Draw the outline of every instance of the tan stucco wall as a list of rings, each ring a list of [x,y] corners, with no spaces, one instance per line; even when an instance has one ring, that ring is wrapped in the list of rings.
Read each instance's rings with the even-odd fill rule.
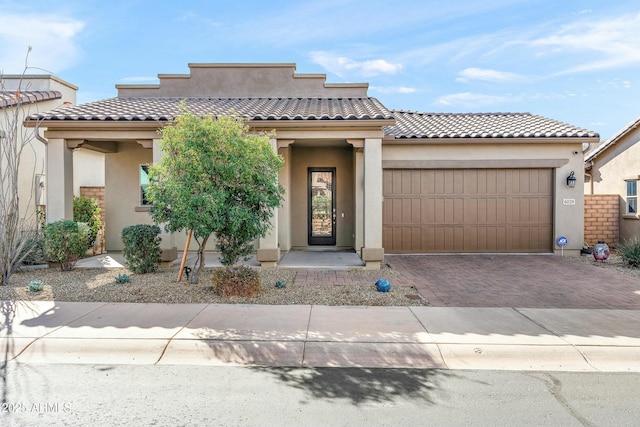
[[[139,165],[152,162],[152,150],[146,149],[134,142],[119,142],[118,147],[118,153],[105,154],[105,168],[106,172],[105,187],[106,215],[109,226],[106,231],[106,250],[122,250],[123,246],[120,235],[123,228],[130,225],[139,224],[148,224],[152,223],[148,212],[137,212],[135,207],[139,207]]]
[[[593,194],[614,194],[619,195],[619,210],[621,215],[620,222],[620,240],[623,241],[634,236],[640,236],[640,216],[631,216],[625,215],[626,209],[626,184],[625,179],[640,179],[640,129],[635,129],[630,131],[614,144],[593,160],[593,166],[589,172],[593,181],[585,183],[585,193],[589,194],[593,185]]]
[[[336,167],[336,205],[337,221],[336,228],[337,246],[354,247],[354,191],[352,166],[353,162],[353,150],[350,146],[345,148],[333,147],[298,147],[294,144],[291,149],[291,195],[290,199],[291,207],[291,243],[293,247],[306,247],[308,242],[308,210],[307,175],[309,167]],[[344,218],[341,216],[344,211]]]
[[[584,196],[581,190],[583,185],[583,162],[581,140],[574,143],[535,144],[531,143],[510,144],[506,143],[495,144],[473,143],[478,146],[472,149],[469,145],[451,144],[421,145],[393,145],[393,143],[384,144],[382,153],[383,167],[390,162],[414,162],[423,161],[427,168],[454,168],[475,167],[480,168],[537,167],[554,169],[554,239],[553,246],[556,253],[560,253],[560,248],[555,243],[555,239],[561,235],[568,238],[569,243],[564,249],[565,254],[578,254],[583,242],[583,218]],[[566,179],[572,170],[577,178],[576,189],[567,188]],[[575,204],[564,204],[564,200]]]
[[[78,148],[73,151],[73,167],[74,175],[73,179],[74,185],[74,195],[79,196],[81,186],[99,187],[105,185],[105,154],[82,148]]]

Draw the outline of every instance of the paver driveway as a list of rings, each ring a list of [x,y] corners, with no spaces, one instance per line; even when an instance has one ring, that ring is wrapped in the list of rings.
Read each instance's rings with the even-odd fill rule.
[[[433,306],[468,307],[522,307],[535,308],[640,309],[640,280],[612,270],[555,255],[391,255],[384,258],[399,274],[391,279],[399,285],[414,284],[423,297],[427,298]]]

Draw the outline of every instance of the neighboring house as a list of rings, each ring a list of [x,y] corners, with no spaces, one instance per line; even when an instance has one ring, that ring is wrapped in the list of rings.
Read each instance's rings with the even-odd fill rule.
[[[76,101],[77,87],[53,75],[1,75],[0,79],[2,83],[2,92],[0,92],[0,103],[4,108],[4,112],[11,115],[15,108],[20,108],[19,115],[19,124],[28,116],[34,115],[66,105],[73,105]],[[38,132],[40,140],[33,133],[33,129],[20,129],[18,144],[26,139],[30,139],[29,147],[25,148],[20,161],[18,186],[19,192],[21,216],[35,220],[35,209],[46,211],[47,199],[45,190],[47,186],[46,173],[46,148],[42,128]],[[74,169],[68,171],[75,186],[75,194],[80,196],[80,186],[104,186],[104,154],[82,150],[73,154]],[[49,193],[49,197],[56,197],[55,193]],[[0,118],[5,127],[5,118]]]
[[[586,195],[615,195],[612,200],[619,215],[618,221],[619,227],[619,241],[622,242],[635,236],[640,236],[640,217],[638,209],[638,193],[640,177],[640,116],[618,132],[612,137],[586,153],[584,166],[585,172],[585,185],[584,190]]]
[[[525,113],[469,114],[433,114],[390,110],[367,94],[368,84],[328,84],[324,74],[295,74],[295,64],[189,64],[190,74],[161,74],[157,85],[117,85],[118,97],[77,106],[67,106],[39,115],[47,129],[49,161],[49,195],[55,194],[55,207],[50,195],[49,220],[70,217],[72,188],[64,171],[72,169],[71,152],[79,147],[106,152],[106,177],[107,249],[122,250],[120,230],[127,225],[151,222],[144,194],[147,165],[161,158],[158,129],[176,116],[183,101],[194,114],[224,115],[232,110],[247,118],[255,130],[275,130],[272,146],[286,161],[279,178],[286,191],[284,201],[273,217],[271,233],[260,240],[256,258],[264,265],[275,265],[284,251],[318,245],[355,248],[369,268],[378,268],[385,253],[484,252],[559,253],[558,236],[569,238],[564,251],[578,253],[583,239],[582,144],[599,141],[598,134],[550,119]],[[164,249],[184,246],[182,235],[164,235]],[[567,178],[575,170],[579,188],[569,188]]]

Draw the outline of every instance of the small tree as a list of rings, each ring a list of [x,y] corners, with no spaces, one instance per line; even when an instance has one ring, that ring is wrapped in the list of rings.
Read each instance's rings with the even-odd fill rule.
[[[183,113],[161,131],[162,137],[161,147],[164,153],[161,161],[150,168],[150,183],[147,189],[147,195],[152,205],[151,215],[156,224],[165,223],[165,229],[171,232],[191,230],[198,245],[198,255],[192,269],[191,283],[196,283],[204,266],[204,253],[209,236],[215,234],[223,265],[232,265],[252,250],[251,242],[266,235],[274,209],[280,205],[284,191],[278,180],[278,174],[283,162],[270,145],[268,133],[252,133],[243,119],[232,115],[215,118],[209,116],[198,117],[186,111],[183,105]]]
[[[37,241],[37,223],[35,219],[35,212],[20,212],[19,183],[19,174],[21,158],[31,150],[35,156],[32,144],[39,130],[39,121],[31,128],[23,127],[23,119],[29,115],[29,108],[30,102],[21,93],[29,89],[28,85],[23,79],[28,68],[28,53],[24,70],[19,81],[8,89],[3,76],[0,71],[0,285],[7,285],[12,275],[30,254]],[[34,191],[22,193],[27,194],[31,201],[34,196]],[[31,189],[35,188],[35,169],[32,184]]]

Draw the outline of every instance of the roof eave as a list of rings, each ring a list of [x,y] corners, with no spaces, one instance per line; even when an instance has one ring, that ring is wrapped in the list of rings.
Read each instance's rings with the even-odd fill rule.
[[[518,137],[477,137],[455,138],[397,138],[389,135],[384,138],[383,142],[387,144],[402,145],[418,145],[425,144],[438,145],[475,143],[476,144],[515,144],[538,143],[549,144],[559,144],[574,143],[579,144],[587,142],[598,142],[600,137],[528,137],[524,138]]]
[[[585,162],[591,162],[601,154],[606,151],[612,146],[614,145],[628,133],[639,126],[640,126],[640,117],[631,122],[626,126],[616,133],[616,134],[596,148],[593,153],[589,154],[589,156],[585,158]]]

